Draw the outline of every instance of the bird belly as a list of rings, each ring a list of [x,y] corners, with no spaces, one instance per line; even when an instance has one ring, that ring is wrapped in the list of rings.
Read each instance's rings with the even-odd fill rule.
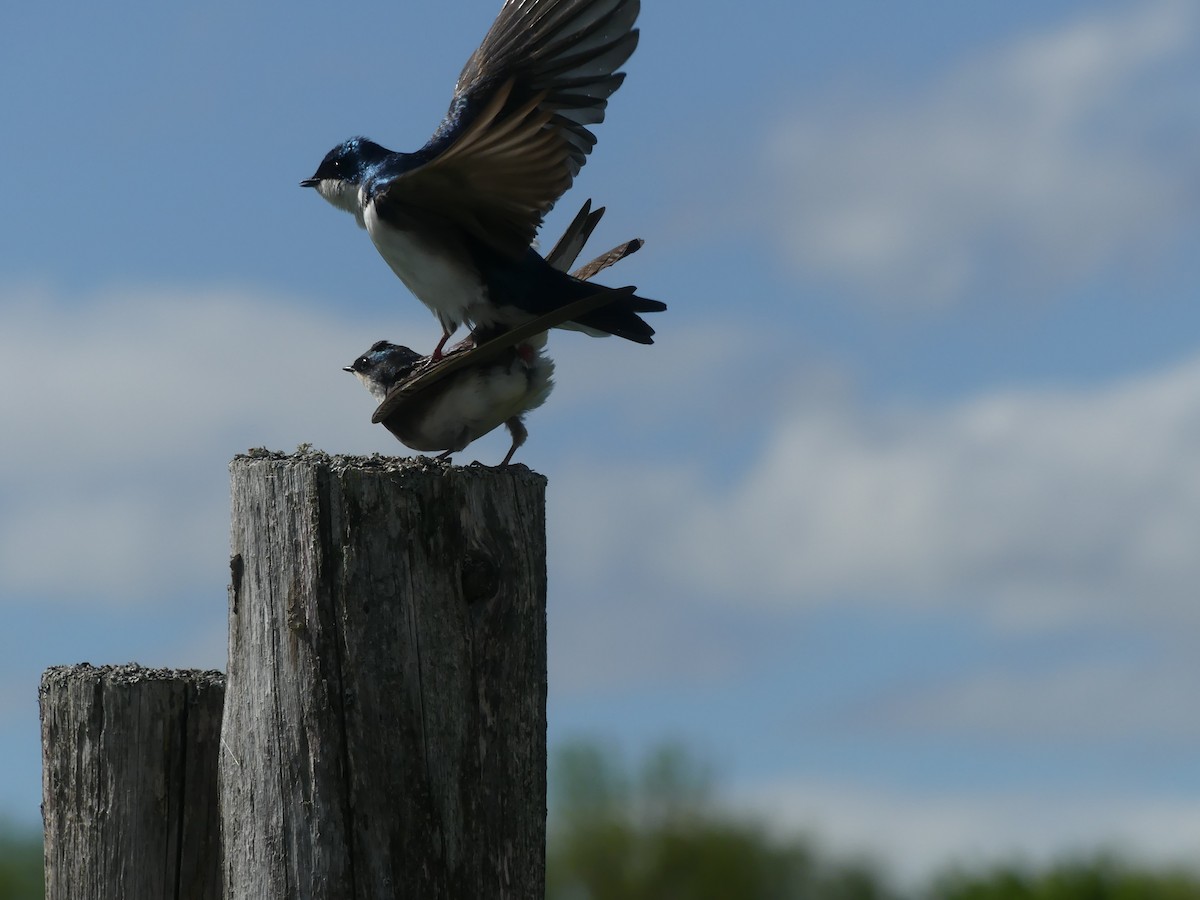
[[[515,364],[508,367],[481,371],[471,370],[463,372],[429,407],[417,421],[411,423],[402,439],[409,448],[422,451],[443,450],[460,450],[505,422],[509,418],[530,409],[531,385],[523,365]]]
[[[398,228],[379,219],[373,204],[367,206],[364,215],[365,226],[378,251],[393,271],[413,294],[435,314],[447,332],[451,332],[468,318],[468,310],[477,306],[486,296],[486,287],[474,268],[465,260],[414,231]]]

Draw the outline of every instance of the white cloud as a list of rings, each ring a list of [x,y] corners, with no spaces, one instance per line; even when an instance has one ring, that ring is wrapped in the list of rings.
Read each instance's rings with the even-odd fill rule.
[[[568,695],[606,684],[650,684],[668,669],[689,682],[727,682],[754,642],[716,629],[703,603],[681,607],[691,597],[769,622],[777,610],[826,608],[845,600],[909,611],[974,608],[994,622],[1031,627],[1146,619],[1194,623],[1194,587],[1200,575],[1192,538],[1200,513],[1200,363],[1199,359],[1159,372],[1091,388],[994,392],[952,406],[880,410],[857,403],[838,385],[789,399],[774,394],[773,426],[744,469],[722,483],[683,445],[672,463],[638,463],[637,441],[614,463],[592,447],[567,464],[554,457],[556,430],[574,418],[560,396],[531,424],[553,476],[549,498],[555,597],[617,598],[587,612],[556,599],[555,686]],[[224,584],[227,547],[227,459],[253,443],[288,448],[305,439],[342,452],[397,451],[388,434],[368,425],[369,397],[337,368],[381,334],[344,318],[246,292],[119,293],[81,308],[51,298],[10,296],[0,307],[0,362],[6,382],[23,388],[0,395],[0,449],[9,463],[0,485],[0,597],[27,592],[110,604],[176,596],[187,586]],[[1145,680],[1112,665],[1069,668],[1025,679],[997,670],[900,698],[872,726],[1026,737],[1074,707],[1079,717],[1057,723],[1066,734],[1111,738],[1096,716],[1170,737],[1194,738],[1168,721],[1188,700],[1170,685],[1190,683],[1188,666],[1164,667]],[[742,379],[762,379],[753,345],[700,330],[674,336],[650,357],[634,347],[605,381],[621,345],[564,335],[581,349],[564,362],[563,393],[576,383],[592,417],[606,403],[646,411],[669,433],[681,419],[721,430]],[[907,841],[936,860],[960,823],[981,820],[975,802],[821,792],[801,786],[816,806],[795,806],[838,838]],[[642,401],[637,388],[657,365],[667,369],[680,402]],[[220,660],[220,626],[192,635],[179,662]],[[985,847],[1004,847],[1004,829],[1034,809],[1021,806],[970,835]],[[1126,822],[1150,821],[1153,803],[1143,802]],[[1180,806],[1164,813],[1181,828],[1191,811]],[[920,828],[901,829],[905,809],[916,810]],[[1073,818],[1046,840],[1075,834]],[[418,309],[413,330],[431,331]],[[719,352],[723,366],[704,364]]]
[[[355,380],[338,370],[380,336],[334,308],[325,313],[244,291],[130,290],[93,299],[85,305],[69,303],[45,291],[9,289],[0,304],[0,377],[13,388],[0,394],[0,452],[6,464],[0,483],[0,591],[38,596],[74,596],[128,603],[224,576],[228,529],[228,459],[254,445],[289,450],[305,440],[348,452],[396,451],[389,434],[368,425],[371,401]],[[430,332],[427,322],[409,332]]]
[[[843,97],[798,118],[775,135],[770,146],[772,196],[787,258],[800,271],[840,280],[885,303],[945,304],[979,294],[1038,293],[1155,252],[1185,218],[1194,221],[1194,149],[1200,141],[1200,120],[1192,109],[1196,83],[1187,91],[1164,91],[1162,80],[1168,65],[1196,49],[1193,3],[1165,0],[1115,13],[1088,15],[1051,33],[1028,37],[948,72],[925,90],[856,106]],[[1173,133],[1174,152],[1158,136]]]
[[[203,458],[213,443],[244,450],[247,441],[284,439],[310,421],[325,435],[337,435],[337,426],[358,420],[370,401],[353,380],[337,371],[378,336],[339,310],[317,311],[298,307],[287,299],[234,290],[198,291],[137,289],[69,302],[41,290],[9,291],[0,308],[0,360],[5,377],[24,388],[0,395],[0,415],[19,424],[0,439],[7,460],[61,477],[61,464],[87,454],[91,462],[153,470],[171,462],[166,453]],[[335,411],[341,417],[313,416],[314,409]]]
[[[1029,746],[1059,743],[1133,747],[1192,747],[1200,736],[1200,724],[1194,714],[1197,671],[1193,653],[1160,653],[1154,659],[1096,660],[1056,659],[1052,665],[1029,665],[1004,669],[991,668],[954,681],[944,680],[892,700],[875,724],[929,737],[935,734]]]
[[[584,585],[602,578],[614,558],[639,573],[647,590],[663,589],[723,600],[741,607],[812,608],[850,601],[912,610],[969,609],[1006,628],[1041,628],[1152,619],[1195,622],[1194,585],[1200,582],[1200,557],[1195,552],[1195,522],[1200,521],[1200,476],[1194,464],[1200,449],[1200,358],[1172,369],[1099,387],[997,392],[944,408],[877,410],[851,404],[806,402],[783,412],[757,459],[733,485],[719,489],[696,462],[659,466],[600,466],[593,461],[558,476],[551,501],[559,525],[555,537],[562,566]]]
[[[432,347],[439,329],[417,305],[385,326],[361,323],[343,308],[308,309],[287,298],[240,290],[129,289],[86,298],[64,298],[44,289],[0,290],[0,379],[19,388],[0,393],[0,456],[7,462],[0,483],[0,596],[79,598],[89,602],[134,603],[224,581],[228,542],[228,460],[253,445],[288,450],[305,441],[334,452],[408,454],[385,430],[368,422],[373,403],[357,381],[339,369],[381,336]],[[636,416],[696,415],[704,397],[667,403],[701,378],[713,351],[751,353],[749,344],[702,329],[680,335],[650,359],[646,348],[574,334],[555,335],[550,350],[563,349],[555,398],[531,417],[530,461],[552,458],[555,434],[573,426],[578,413],[603,421],[606,407]],[[464,458],[499,460],[507,448],[507,440],[490,436]],[[656,390],[654,410],[638,400],[640,386],[662,375],[677,391]]]
[[[184,587],[207,569],[219,571],[225,545],[221,524],[227,516],[227,501],[221,496],[197,496],[200,483],[214,481],[210,478],[180,484],[175,491],[164,485],[139,485],[135,477],[118,477],[93,496],[79,496],[82,486],[74,479],[64,479],[50,498],[40,491],[28,492],[11,503],[0,521],[0,569],[5,590],[31,594],[77,590],[94,600],[93,592],[136,600],[164,587]]]
[[[613,589],[613,583],[625,580],[608,574],[597,591],[575,590],[573,579],[555,556],[551,547],[549,676],[553,698],[593,697],[623,690],[640,690],[649,684],[694,687],[721,684],[743,667],[747,641],[714,627],[711,618],[693,606],[671,602],[661,594],[635,588],[631,593]]]
[[[811,830],[828,846],[845,853],[861,853],[881,860],[889,871],[908,883],[918,882],[953,862],[969,865],[1018,861],[1042,864],[1066,856],[1114,849],[1142,861],[1165,864],[1200,866],[1194,836],[1200,828],[1200,798],[1187,796],[1157,797],[1151,794],[1087,793],[1051,788],[946,792],[888,788],[817,780],[789,779],[744,787],[737,795],[744,808],[766,816],[781,828]]]
[[[721,343],[704,329],[675,336],[650,358],[635,347],[613,371],[604,368],[622,346],[565,335],[559,394],[531,420],[539,466],[553,475],[549,498],[555,590],[562,596],[619,596],[619,628],[636,619],[645,656],[691,647],[697,678],[727,670],[741,656],[699,625],[691,633],[669,624],[679,609],[662,598],[731,606],[747,613],[822,609],[844,602],[909,611],[968,610],[1007,628],[1058,628],[1090,623],[1195,621],[1194,586],[1200,579],[1193,524],[1200,519],[1200,477],[1192,463],[1200,447],[1200,359],[1144,376],[1089,388],[1001,391],[942,407],[877,409],[858,404],[837,381],[789,400],[781,389],[738,441],[746,461],[717,476],[679,440],[673,456],[652,464],[618,429],[603,447],[574,445],[567,460],[555,454],[580,418],[649,417],[644,430],[662,442],[684,430],[715,434],[741,415],[742,378],[762,378],[752,346],[737,338]],[[227,541],[227,462],[232,454],[258,444],[288,449],[305,440],[343,452],[400,451],[388,434],[365,423],[371,400],[339,367],[378,335],[341,315],[291,307],[286,300],[232,292],[134,292],[74,308],[48,296],[14,297],[0,308],[0,358],[7,383],[23,386],[0,397],[0,448],[9,464],[0,486],[0,592],[128,603],[195,585],[223,583]],[[671,403],[648,402],[637,389],[660,365],[676,380]],[[573,685],[597,676],[586,652],[559,657]],[[576,610],[559,621],[564,635],[595,631]],[[706,365],[719,346],[725,366]],[[608,397],[590,396],[602,381]]]

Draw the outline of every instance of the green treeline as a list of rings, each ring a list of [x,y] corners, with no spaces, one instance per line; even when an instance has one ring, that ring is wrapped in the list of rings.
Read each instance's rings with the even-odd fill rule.
[[[0,900],[42,900],[44,892],[41,834],[28,833],[0,824]]]
[[[836,859],[806,839],[784,837],[755,822],[733,815],[716,801],[712,773],[680,747],[663,747],[636,766],[624,766],[595,744],[580,743],[561,748],[552,762],[547,900],[891,900],[1200,900],[1200,877],[1189,871],[1148,870],[1108,856],[1066,861],[1038,869],[1012,865],[977,870],[949,869],[919,888],[902,891],[890,884],[869,860]]]

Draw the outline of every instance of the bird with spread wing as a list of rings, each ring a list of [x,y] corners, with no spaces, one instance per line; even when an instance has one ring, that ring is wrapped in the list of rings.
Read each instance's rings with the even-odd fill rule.
[[[447,115],[425,146],[412,153],[393,152],[363,137],[350,138],[328,153],[312,177],[301,182],[335,206],[353,214],[396,275],[436,315],[444,331],[432,357],[438,359],[450,335],[463,323],[483,331],[513,328],[608,290],[607,300],[561,321],[558,325],[597,335],[613,334],[645,345],[653,342],[654,329],[638,314],[665,310],[665,304],[638,296],[633,287],[611,289],[589,284],[553,266],[531,246],[545,215],[572,183],[596,141],[590,127],[603,121],[608,100],[625,79],[617,69],[627,61],[638,42],[639,0],[507,0],[494,23],[462,71]]]

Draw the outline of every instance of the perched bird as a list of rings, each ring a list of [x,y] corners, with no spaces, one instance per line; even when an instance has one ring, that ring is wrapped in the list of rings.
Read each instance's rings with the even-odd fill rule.
[[[506,424],[513,441],[501,465],[507,465],[517,449],[525,442],[528,432],[522,420],[525,413],[543,404],[553,387],[554,362],[535,345],[527,343],[519,347],[510,345],[505,354],[488,362],[463,369],[415,394],[381,421],[406,446],[417,451],[444,451],[438,458],[447,457],[502,424]],[[408,348],[380,340],[345,370],[354,373],[381,403],[387,398],[388,391],[431,360]]]
[[[553,387],[554,362],[544,353],[546,330],[572,311],[607,300],[602,291],[508,331],[489,333],[480,329],[437,362],[399,345],[380,340],[343,370],[355,374],[380,403],[373,417],[409,448],[420,451],[444,450],[439,458],[445,458],[502,424],[508,428],[513,442],[501,465],[507,465],[528,435],[522,416],[543,404]],[[547,258],[563,270],[571,266],[605,210],[592,210],[588,201]],[[578,270],[574,275],[583,281],[640,248],[643,242],[636,240],[620,245]]]
[[[425,146],[413,153],[391,151],[363,137],[350,138],[328,153],[312,177],[303,181],[336,207],[352,213],[396,275],[439,319],[444,333],[432,356],[438,360],[450,335],[463,323],[486,329],[512,327],[599,291],[549,264],[530,246],[545,215],[571,184],[596,140],[587,126],[602,122],[608,100],[625,78],[616,71],[631,55],[638,41],[639,0],[506,0],[495,22],[460,74],[448,113]],[[638,296],[626,287],[606,304],[561,325],[597,335],[612,334],[643,344],[651,344],[654,331],[637,313],[663,311],[666,304]]]

